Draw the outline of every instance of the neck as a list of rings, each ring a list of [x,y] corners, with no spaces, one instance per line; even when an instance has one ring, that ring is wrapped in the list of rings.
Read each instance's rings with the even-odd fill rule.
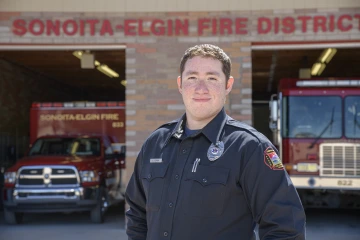
[[[186,125],[188,129],[192,130],[196,130],[204,128],[210,121],[214,119],[219,112],[217,112],[217,113],[210,117],[206,119],[197,119],[191,116],[189,115],[191,114],[186,113]]]

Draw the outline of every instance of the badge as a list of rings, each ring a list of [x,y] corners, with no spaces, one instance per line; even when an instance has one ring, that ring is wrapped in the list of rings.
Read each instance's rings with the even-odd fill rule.
[[[268,147],[264,152],[264,161],[265,163],[270,169],[275,170],[283,170],[284,168],[284,167],[280,159],[274,150],[270,147]]]
[[[210,161],[214,161],[216,160],[223,154],[224,150],[224,143],[222,141],[218,141],[215,145],[213,144],[211,144],[207,152],[207,156]]]

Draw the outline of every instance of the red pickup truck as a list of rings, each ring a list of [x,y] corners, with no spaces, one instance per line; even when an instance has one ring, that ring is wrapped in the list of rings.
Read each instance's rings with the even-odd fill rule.
[[[30,113],[30,147],[24,158],[18,160],[15,165],[6,170],[4,174],[4,187],[2,194],[4,205],[4,213],[5,221],[9,224],[16,224],[22,221],[24,212],[62,212],[89,211],[93,222],[101,224],[104,220],[104,213],[109,206],[120,202],[124,200],[125,185],[123,180],[125,168],[125,106],[123,102],[71,102],[69,103],[33,103]]]

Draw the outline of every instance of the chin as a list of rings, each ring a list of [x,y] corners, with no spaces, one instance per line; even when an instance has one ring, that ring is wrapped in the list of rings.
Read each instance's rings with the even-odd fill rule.
[[[194,112],[192,113],[194,114],[192,114],[194,118],[194,119],[199,121],[201,120],[205,120],[214,116],[215,115],[214,112],[210,112],[208,111],[204,112],[204,111],[199,110]]]

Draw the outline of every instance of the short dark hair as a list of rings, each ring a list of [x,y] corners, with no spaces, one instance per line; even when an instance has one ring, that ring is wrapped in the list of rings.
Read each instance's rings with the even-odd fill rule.
[[[203,45],[198,45],[188,48],[182,58],[180,64],[180,76],[181,76],[184,70],[185,65],[187,61],[188,60],[194,57],[198,56],[206,58],[211,58],[219,60],[222,64],[222,70],[225,75],[226,79],[226,81],[229,79],[231,71],[231,61],[229,57],[222,49],[217,46],[216,46],[209,44],[201,44]]]

